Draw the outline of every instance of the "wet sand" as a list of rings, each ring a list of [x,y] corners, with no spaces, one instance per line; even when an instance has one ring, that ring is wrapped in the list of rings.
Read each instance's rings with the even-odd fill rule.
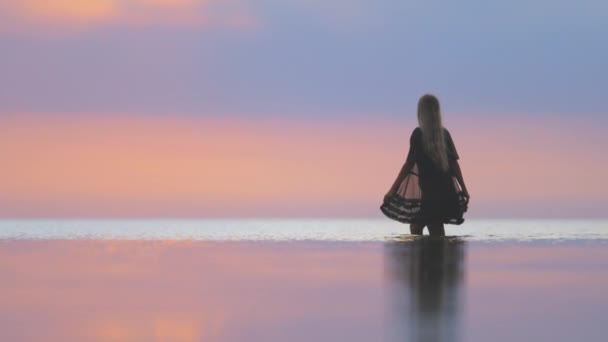
[[[283,241],[279,242],[219,242],[178,240],[0,240],[0,341],[493,341],[599,341],[605,339],[605,314],[608,307],[608,247],[591,241],[482,243],[456,239],[424,239],[395,239],[384,242]]]

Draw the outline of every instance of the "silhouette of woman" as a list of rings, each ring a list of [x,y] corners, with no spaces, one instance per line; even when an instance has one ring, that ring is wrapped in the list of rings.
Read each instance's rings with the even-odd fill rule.
[[[463,215],[467,210],[470,197],[466,187],[458,161],[459,157],[449,131],[443,127],[439,101],[433,94],[425,94],[419,99],[417,113],[419,126],[414,129],[410,138],[410,148],[407,158],[390,190],[386,194],[380,209],[387,217],[403,223],[410,223],[410,234],[421,235],[426,225],[430,235],[439,236],[445,236],[444,224],[461,225],[464,221]]]

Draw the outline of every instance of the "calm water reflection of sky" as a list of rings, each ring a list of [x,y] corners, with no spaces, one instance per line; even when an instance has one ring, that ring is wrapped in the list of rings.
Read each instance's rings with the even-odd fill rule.
[[[186,240],[0,240],[0,339],[5,341],[225,341],[495,341],[532,340],[570,341],[574,339],[600,340],[603,333],[602,317],[608,305],[608,250],[603,244],[525,242],[483,243],[457,238],[439,240],[402,238],[383,242],[289,241],[276,242],[217,242]]]

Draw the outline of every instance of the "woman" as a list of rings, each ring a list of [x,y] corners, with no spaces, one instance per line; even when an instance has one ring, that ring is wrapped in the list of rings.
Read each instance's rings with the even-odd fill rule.
[[[422,235],[424,227],[427,226],[430,235],[439,236],[445,236],[444,224],[454,224],[458,225],[464,222],[463,214],[467,209],[470,197],[463,179],[458,161],[459,157],[449,132],[442,124],[439,100],[433,95],[425,94],[419,99],[417,112],[419,125],[412,133],[410,140],[410,148],[406,161],[393,185],[386,195],[380,209],[389,218],[405,223],[410,223],[410,234]]]

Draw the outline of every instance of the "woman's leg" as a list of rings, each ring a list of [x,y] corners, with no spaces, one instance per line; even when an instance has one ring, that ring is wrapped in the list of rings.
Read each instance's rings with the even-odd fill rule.
[[[436,221],[432,223],[429,223],[428,227],[429,231],[429,235],[434,236],[445,236],[445,234],[444,225],[442,221]]]
[[[423,230],[425,226],[424,224],[417,223],[413,223],[411,224],[410,225],[410,231],[412,235],[423,235]]]

